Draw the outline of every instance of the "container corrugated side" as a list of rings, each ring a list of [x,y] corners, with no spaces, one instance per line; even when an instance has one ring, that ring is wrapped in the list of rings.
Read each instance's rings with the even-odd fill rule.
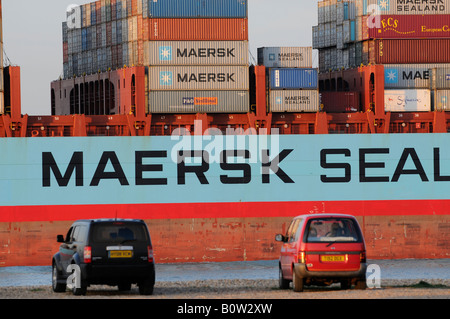
[[[262,48],[258,48],[258,64],[271,68],[312,68],[312,47],[264,47]]]
[[[248,41],[149,41],[144,43],[145,51],[145,65],[248,65],[249,61],[249,46]]]
[[[450,89],[446,90],[435,90],[434,93],[434,106],[435,110],[442,111],[450,111]]]
[[[385,88],[415,89],[420,88],[430,88],[430,82],[432,73],[429,69],[436,68],[441,68],[446,66],[450,66],[449,64],[384,64],[385,78]]]
[[[269,94],[269,106],[271,112],[319,112],[319,94],[318,90],[271,90]]]
[[[170,0],[151,1],[149,1],[148,12],[149,17],[158,18],[246,18],[248,15],[248,0]]]
[[[150,91],[157,90],[249,90],[249,68],[242,66],[151,66],[148,68],[149,80],[149,87]]]
[[[416,90],[385,90],[385,112],[431,112],[431,90],[418,89]]]
[[[269,85],[270,89],[314,89],[318,88],[318,70],[305,68],[306,69],[284,68],[270,68]]]
[[[382,0],[384,1],[376,0],[362,0],[363,4],[363,14],[365,15],[369,14],[368,10],[369,10],[371,5],[379,6],[381,14],[406,15],[433,15],[450,14],[450,3],[446,0]]]
[[[373,40],[369,41],[369,47],[370,57],[369,62],[373,64],[403,64],[408,63],[412,64],[439,63],[450,63],[450,39],[405,39],[397,40],[389,39],[387,40]]]
[[[367,34],[367,38],[376,39],[412,39],[443,38],[450,38],[450,15],[383,15],[378,18],[380,22],[379,27],[369,28],[368,23],[363,23],[363,34]]]
[[[152,113],[248,113],[250,109],[249,91],[150,91],[148,94],[149,112]]]
[[[446,67],[443,67],[439,68],[435,66],[432,66],[429,71],[432,76],[433,79],[431,88],[436,89],[450,89],[450,66],[446,64]]]
[[[248,40],[248,19],[149,19],[149,40],[154,41],[244,41]]]

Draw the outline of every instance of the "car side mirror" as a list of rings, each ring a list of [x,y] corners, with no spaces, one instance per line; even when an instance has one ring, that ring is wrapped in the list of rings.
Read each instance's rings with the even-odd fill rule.
[[[65,242],[64,237],[63,235],[57,235],[57,242],[60,243],[64,243]]]
[[[286,240],[285,236],[281,235],[282,234],[278,234],[275,236],[275,240],[278,242],[285,242]]]

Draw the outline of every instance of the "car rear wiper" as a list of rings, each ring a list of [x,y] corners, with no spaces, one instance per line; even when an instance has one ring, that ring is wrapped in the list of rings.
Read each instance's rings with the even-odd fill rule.
[[[127,242],[134,242],[138,240],[136,239],[125,239],[127,240],[123,240],[120,244],[121,245]]]
[[[325,247],[330,247],[332,245],[336,243],[336,241],[332,242],[331,242]]]

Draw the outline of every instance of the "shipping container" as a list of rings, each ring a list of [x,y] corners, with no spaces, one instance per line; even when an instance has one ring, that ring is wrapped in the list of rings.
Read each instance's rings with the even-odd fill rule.
[[[435,68],[440,69],[444,67],[449,67],[449,64],[384,64],[385,74],[385,88],[398,88],[403,89],[426,88],[430,88],[432,73],[430,69]]]
[[[385,90],[385,112],[431,112],[431,90],[417,89],[419,90]]]
[[[271,90],[269,93],[269,102],[270,112],[319,112],[319,94],[318,90]]]
[[[360,111],[360,92],[321,92],[320,95],[321,103],[323,106],[323,111],[330,113],[337,113],[356,112]]]
[[[435,110],[449,112],[450,110],[450,89],[448,90],[435,90],[434,93],[434,106]]]
[[[149,107],[148,109],[149,113],[160,113],[164,114],[169,113],[248,113],[250,110],[249,91],[242,91],[150,91],[148,94]]]
[[[446,65],[443,67],[435,66],[431,66],[429,71],[432,78],[432,82],[431,87],[433,89],[450,89],[450,65]]]
[[[366,34],[365,39],[418,39],[441,38],[450,38],[450,15],[383,15],[378,17],[379,21],[378,25],[374,23],[370,28],[368,23],[363,23],[363,35]]]
[[[248,14],[248,5],[247,0],[207,0],[209,1],[201,0],[166,0],[162,1],[148,1],[148,17],[155,18],[247,18]]]
[[[284,68],[270,68],[269,85],[270,89],[314,89],[318,87],[318,73],[317,69],[306,69]]]
[[[149,39],[153,41],[238,41],[248,41],[248,19],[149,19]]]
[[[262,48],[258,48],[258,64],[263,65],[269,68],[312,68],[312,47],[264,47]]]
[[[249,68],[242,66],[152,66],[148,68],[149,86],[149,91],[158,90],[249,90]]]
[[[363,15],[371,14],[373,6],[378,6],[379,10],[382,14],[399,15],[441,15],[450,14],[450,3],[446,0],[382,0],[384,1],[376,0],[362,0],[363,4]]]
[[[450,63],[450,38],[448,39],[425,39],[379,40],[373,40],[369,41],[370,51],[370,58],[369,62],[373,64],[403,64],[407,63],[412,64],[437,63]]]
[[[248,41],[146,41],[144,44],[145,65],[249,65],[249,46]]]

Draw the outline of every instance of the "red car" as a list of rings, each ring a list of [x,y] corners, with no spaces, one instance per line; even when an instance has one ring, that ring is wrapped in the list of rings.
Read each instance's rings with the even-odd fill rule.
[[[292,280],[294,291],[299,292],[303,291],[305,285],[330,285],[338,281],[343,289],[350,288],[354,284],[357,289],[366,289],[366,252],[364,238],[356,218],[350,215],[338,214],[311,214],[295,217],[288,228],[286,235],[277,235],[276,240],[282,243],[281,254],[279,264],[279,285],[281,289],[287,289]]]

